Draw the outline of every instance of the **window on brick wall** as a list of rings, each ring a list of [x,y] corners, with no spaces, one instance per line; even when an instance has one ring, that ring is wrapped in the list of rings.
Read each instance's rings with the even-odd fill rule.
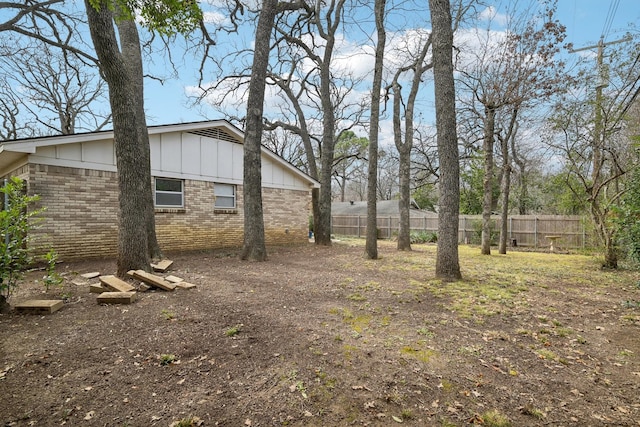
[[[163,178],[155,178],[154,202],[156,207],[168,207],[175,208],[184,207],[184,180]]]
[[[226,184],[214,183],[214,194],[215,198],[214,207],[221,209],[236,209],[236,186],[231,184]]]

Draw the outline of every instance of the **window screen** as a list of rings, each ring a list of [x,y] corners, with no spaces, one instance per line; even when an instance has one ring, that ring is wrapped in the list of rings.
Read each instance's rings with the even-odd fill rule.
[[[160,178],[155,178],[155,190],[154,199],[156,207],[184,207],[183,198],[183,180]]]
[[[214,186],[215,200],[214,207],[224,209],[234,209],[236,206],[236,192],[235,185],[227,184],[223,184],[216,183]]]

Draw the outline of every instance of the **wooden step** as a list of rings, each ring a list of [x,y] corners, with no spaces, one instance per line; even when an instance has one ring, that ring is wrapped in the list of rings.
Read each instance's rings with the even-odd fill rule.
[[[90,273],[85,273],[80,276],[84,278],[87,279],[91,279],[100,276],[100,273],[98,272],[88,272]]]
[[[120,292],[130,292],[135,291],[135,287],[124,281],[112,275],[108,275],[106,276],[100,276],[99,279],[103,286],[113,291]]]
[[[14,307],[17,312],[27,314],[50,314],[55,312],[62,308],[65,303],[61,300],[29,300],[16,304]]]
[[[163,260],[157,263],[152,263],[151,266],[154,270],[155,271],[162,272],[166,272],[173,263],[173,261],[169,260]]]
[[[165,277],[165,280],[172,283],[178,283],[184,281],[182,278],[171,275]]]
[[[196,285],[194,284],[183,281],[176,283],[176,285],[178,288],[187,289],[191,289],[196,287]]]
[[[100,304],[130,304],[134,302],[136,298],[136,292],[102,292],[97,298],[97,302]]]
[[[137,270],[133,272],[133,277],[149,285],[168,291],[172,291],[175,289],[176,285],[165,280],[161,277],[150,273],[148,273],[143,270]]]
[[[90,293],[96,293],[98,294],[109,291],[108,289],[104,287],[100,284],[93,284],[89,286]]]

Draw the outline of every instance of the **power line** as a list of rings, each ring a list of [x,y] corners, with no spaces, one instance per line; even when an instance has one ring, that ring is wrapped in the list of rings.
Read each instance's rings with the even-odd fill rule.
[[[619,5],[620,0],[614,0],[610,5],[605,22],[601,35],[602,39],[606,38],[609,34],[612,25]]]

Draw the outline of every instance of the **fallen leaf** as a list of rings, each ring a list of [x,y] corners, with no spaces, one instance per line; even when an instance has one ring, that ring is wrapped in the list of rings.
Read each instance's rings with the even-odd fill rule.
[[[179,385],[183,384],[184,383],[186,379],[184,378],[180,380],[176,383]]]
[[[307,417],[313,417],[313,415],[310,411],[306,410],[304,413],[304,416]]]
[[[367,409],[371,409],[375,408],[375,401],[370,401],[372,402],[367,402],[364,404],[364,408]]]
[[[250,426],[252,425],[252,421],[250,419],[246,419],[244,423],[245,426]]]
[[[392,419],[398,423],[402,423],[403,422],[402,418],[396,416],[392,416]]]
[[[95,413],[95,411],[91,411],[89,412],[85,415],[84,420],[90,420],[94,417]]]

